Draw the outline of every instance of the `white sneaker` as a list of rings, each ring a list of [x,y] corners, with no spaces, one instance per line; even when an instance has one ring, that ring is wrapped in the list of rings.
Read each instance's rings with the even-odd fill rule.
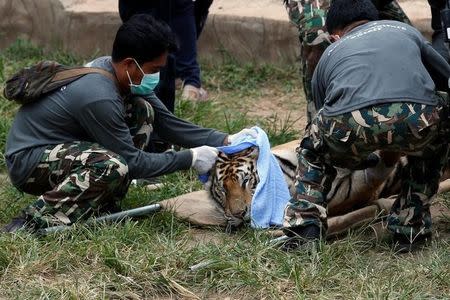
[[[188,85],[184,85],[181,97],[184,100],[203,102],[208,101],[208,93],[202,87],[198,88],[192,85],[186,84]]]

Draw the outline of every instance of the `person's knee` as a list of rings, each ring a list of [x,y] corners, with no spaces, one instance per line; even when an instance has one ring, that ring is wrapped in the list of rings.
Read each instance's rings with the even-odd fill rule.
[[[125,184],[128,180],[129,176],[129,169],[127,163],[123,157],[109,150],[102,153],[96,153],[96,158],[91,165],[90,168],[94,173],[93,176],[98,179],[99,179],[107,185],[111,187],[115,187],[119,185]]]
[[[135,96],[133,100],[136,107],[143,108],[152,108],[151,104],[144,98],[139,96]]]
[[[152,106],[147,100],[142,97],[134,97],[133,102],[134,109],[138,120],[142,119],[147,121],[148,124],[152,124],[154,120],[154,110]]]
[[[122,156],[116,154],[115,153],[113,157],[111,154],[111,157],[109,161],[109,168],[108,170],[111,175],[109,176],[115,179],[120,180],[121,182],[128,178],[129,172],[128,164]]]

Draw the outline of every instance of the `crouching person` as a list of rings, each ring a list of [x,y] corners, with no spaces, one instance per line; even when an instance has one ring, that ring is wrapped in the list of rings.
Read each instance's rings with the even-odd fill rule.
[[[378,21],[378,12],[370,0],[333,0],[325,23],[334,41],[324,52],[313,75],[312,86],[313,99],[318,112],[312,120],[309,135],[302,140],[299,150],[299,173],[297,181],[297,192],[285,209],[284,229],[287,235],[294,237],[285,246],[289,248],[299,246],[302,242],[320,239],[326,233],[327,210],[326,196],[336,175],[335,167],[354,169],[365,169],[377,160],[372,151],[378,150],[407,155],[409,163],[403,174],[401,191],[387,220],[388,228],[400,250],[410,250],[414,246],[430,239],[431,233],[430,201],[436,193],[442,170],[447,158],[447,144],[443,140],[441,129],[447,117],[447,104],[435,94],[436,88],[447,90],[450,67],[417,30],[406,24],[394,21]]]
[[[193,167],[202,174],[215,164],[217,151],[214,147],[227,143],[227,134],[211,129],[203,128],[180,119],[171,114],[154,94],[153,90],[159,80],[159,71],[165,64],[168,53],[177,49],[174,36],[168,26],[147,15],[136,15],[120,27],[115,38],[111,57],[100,57],[89,64],[93,67],[100,68],[110,74],[94,73],[86,75],[44,96],[36,102],[23,105],[18,112],[8,136],[6,154],[7,167],[11,181],[21,191],[39,196],[37,200],[24,209],[23,213],[4,227],[3,231],[12,232],[24,227],[35,229],[58,225],[67,225],[87,218],[93,214],[111,210],[126,194],[131,179],[149,178]],[[190,149],[177,152],[151,153],[143,151],[153,130],[167,141]]]

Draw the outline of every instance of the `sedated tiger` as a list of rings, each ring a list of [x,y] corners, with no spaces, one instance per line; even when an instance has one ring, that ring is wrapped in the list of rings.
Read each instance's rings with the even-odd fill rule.
[[[400,187],[400,173],[407,162],[405,158],[383,153],[378,153],[380,160],[376,166],[363,170],[336,169],[338,174],[332,185],[331,192],[327,195],[328,203],[328,213],[329,217],[341,216],[371,205],[378,205],[377,199],[396,195]],[[231,155],[220,153],[214,168],[205,187],[213,199],[223,208],[230,227],[238,227],[250,219],[250,211],[252,198],[259,180],[256,168],[258,153],[258,147],[252,147]],[[297,152],[298,140],[271,148],[272,152],[278,161],[292,196],[295,191],[295,180],[297,164]],[[388,203],[393,204],[393,198]],[[355,219],[355,224],[360,222]]]

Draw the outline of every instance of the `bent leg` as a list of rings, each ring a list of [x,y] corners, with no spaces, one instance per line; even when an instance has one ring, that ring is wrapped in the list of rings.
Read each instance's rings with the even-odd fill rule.
[[[295,185],[296,189],[295,195],[291,198],[285,209],[283,226],[286,231],[298,227],[305,227],[311,225],[315,225],[323,229],[324,233],[327,229],[326,195],[328,191],[326,182],[333,182],[336,173],[326,167],[315,154],[309,153],[307,149],[302,149],[299,154],[299,166],[297,172],[297,177]]]
[[[153,132],[154,111],[150,103],[141,97],[136,96],[130,98],[126,100],[125,104],[126,108],[126,115],[125,119],[127,124],[130,129],[130,133],[133,138],[133,142],[135,147],[143,151],[148,145],[150,140],[151,133]]]
[[[392,208],[391,214],[388,218],[388,230],[396,234],[400,234],[412,241],[419,235],[431,235],[432,225],[430,210],[431,201],[438,191],[439,183],[443,170],[447,162],[448,152],[448,144],[437,145],[433,156],[426,158],[422,157],[408,156],[408,163],[402,175],[402,184],[400,193]]]
[[[200,67],[197,58],[197,39],[196,24],[194,6],[197,3],[190,0],[176,0],[175,4],[171,27],[176,34],[180,41],[180,48],[176,54],[176,76],[180,78],[184,81],[184,85],[191,85],[197,88],[201,88],[200,71]]]
[[[296,189],[295,193],[285,208],[283,226],[287,235],[292,230],[313,225],[320,227],[325,234],[327,228],[327,211],[326,213],[327,200],[326,196],[331,188],[331,185],[336,175],[336,171],[325,159],[325,150],[322,133],[317,124],[321,118],[320,114],[314,118],[308,132],[308,136],[302,139],[298,152],[298,163],[296,181],[295,185]]]
[[[26,192],[34,194],[41,192],[42,194],[36,202],[25,208],[24,212],[31,225],[37,228],[59,225],[67,225],[86,218],[110,205],[117,203],[125,196],[129,186],[128,171],[128,166],[122,157],[96,144],[85,142],[73,142],[75,143],[62,144],[46,149],[39,164],[22,189]]]
[[[297,1],[287,0],[286,5],[290,21],[297,27],[299,33],[301,68],[300,73],[307,104],[307,120],[309,124],[317,112],[316,108],[312,100],[311,82],[314,71],[321,56],[324,51],[331,43],[325,28],[325,18],[330,4],[330,0],[318,1]]]

